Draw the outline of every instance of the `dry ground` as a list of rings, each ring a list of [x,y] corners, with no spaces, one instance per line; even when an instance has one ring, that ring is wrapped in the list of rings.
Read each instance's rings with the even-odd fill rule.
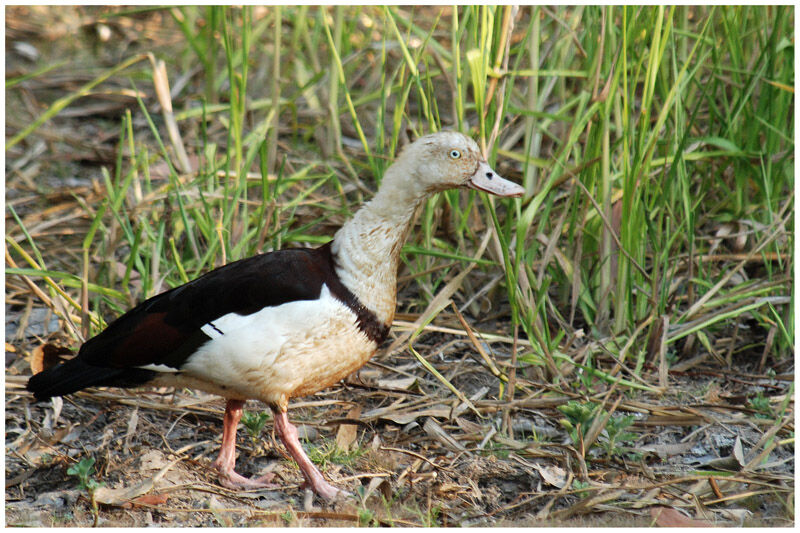
[[[757,418],[745,402],[755,387],[776,400],[786,394],[792,375],[771,377],[698,368],[672,379],[676,393],[665,397],[611,395],[618,412],[635,414],[633,449],[641,454],[637,459],[606,459],[592,451],[584,461],[558,422],[564,416],[556,409],[571,398],[541,383],[539,389],[510,403],[498,400],[498,387],[463,334],[430,332],[415,344],[474,404],[477,414],[455,398],[405,351],[382,356],[340,386],[294,403],[289,414],[304,428],[312,455],[320,458],[327,477],[359,497],[332,507],[321,505],[299,488],[300,473],[272,438],[269,422],[260,439],[251,438],[243,428],[239,431],[239,466],[247,475],[275,471],[281,490],[235,493],[220,487],[208,467],[219,447],[223,403],[220,399],[186,391],[88,391],[64,399],[63,404],[36,403],[21,389],[29,370],[25,354],[39,341],[17,342],[6,373],[6,508],[8,525],[88,525],[94,522],[89,495],[66,469],[85,456],[97,459],[95,479],[100,480],[98,523],[104,525],[352,525],[359,522],[401,525],[560,524],[681,524],[687,516],[657,516],[661,508],[678,509],[706,523],[789,525],[792,501],[794,457],[790,447],[775,445],[793,432],[791,410],[784,419]],[[510,349],[502,343],[491,343],[498,360]],[[351,452],[333,451],[335,442]],[[504,419],[513,431],[503,434]]]
[[[448,391],[401,345],[391,353],[382,350],[373,362],[339,386],[291,404],[290,417],[305,430],[309,451],[333,483],[354,493],[353,499],[333,506],[323,505],[300,488],[301,475],[272,437],[269,421],[257,439],[240,426],[238,445],[240,471],[249,475],[274,471],[281,490],[233,492],[219,486],[209,466],[219,446],[224,403],[220,399],[189,391],[108,389],[83,392],[54,403],[34,403],[24,389],[33,354],[45,344],[77,348],[27,285],[16,276],[6,277],[5,511],[8,526],[118,526],[357,525],[650,525],[791,525],[794,519],[793,361],[785,361],[766,372],[756,353],[739,351],[726,369],[710,356],[669,374],[671,391],[661,397],[644,393],[623,393],[577,371],[556,389],[534,369],[517,376],[521,388],[512,401],[500,400],[499,386],[456,316],[446,312],[415,341],[415,348],[471,400],[474,409]],[[74,254],[89,223],[75,198],[97,199],[101,165],[113,166],[120,111],[131,102],[111,96],[104,101],[80,101],[6,156],[6,198],[44,248],[50,265],[80,267]],[[565,415],[556,408],[571,400],[594,401],[610,412],[635,416],[624,451],[607,456],[597,447],[584,451],[560,423]],[[51,20],[49,13],[9,8],[7,13],[7,77],[29,71],[24,43],[32,42],[55,57],[72,53],[59,39],[70,32],[70,19]],[[86,81],[82,74],[59,70],[26,83],[8,97],[6,135],[13,134],[41,112],[42,104]],[[113,28],[132,50],[97,47],[93,56],[99,64],[112,64],[140,47],[123,21]],[[507,311],[495,309],[497,320],[466,317],[476,331],[508,335]],[[91,492],[68,469],[89,456],[97,461],[90,478],[103,484]],[[513,346],[509,338],[481,344],[497,361],[508,362]],[[418,317],[405,307],[387,345]],[[578,361],[588,340],[576,338],[566,353]],[[401,290],[401,301],[414,301],[416,288],[407,282]],[[577,394],[580,379],[594,387],[595,396]],[[82,12],[83,31],[91,37],[91,17]],[[759,412],[751,402],[756,391],[766,399]],[[16,227],[6,212],[7,232]],[[170,45],[163,33],[160,46]]]
[[[6,412],[6,508],[8,525],[90,525],[93,521],[88,495],[66,469],[84,456],[97,458],[97,478],[105,483],[98,496],[100,525],[351,525],[360,521],[399,525],[560,524],[582,516],[586,524],[651,523],[662,506],[678,508],[709,523],[789,525],[793,482],[794,455],[784,447],[766,446],[768,436],[784,439],[794,427],[791,421],[754,418],[742,402],[754,386],[772,392],[785,391],[788,377],[773,379],[740,373],[699,371],[675,379],[675,387],[683,392],[670,398],[621,398],[616,411],[636,414],[634,447],[642,455],[636,460],[608,460],[593,453],[584,462],[557,421],[564,416],[554,408],[569,399],[561,394],[532,394],[510,403],[492,400],[499,393],[485,369],[476,361],[463,336],[432,333],[417,344],[418,351],[434,355],[433,360],[473,402],[480,417],[452,396],[408,355],[384,356],[338,387],[294,403],[289,414],[304,429],[313,455],[323,457],[322,468],[333,482],[360,496],[330,508],[310,499],[299,487],[302,476],[271,437],[269,423],[260,439],[251,438],[242,428],[239,433],[239,466],[247,475],[275,471],[281,490],[237,493],[220,487],[208,467],[219,447],[223,402],[219,399],[192,392],[103,390],[81,393],[63,400],[63,405],[35,404],[21,389],[26,369],[22,358],[15,359],[7,373]],[[513,435],[497,433],[507,412]],[[337,442],[352,452],[333,451]],[[581,486],[572,482],[581,478],[590,480]],[[757,455],[770,459],[761,465]]]

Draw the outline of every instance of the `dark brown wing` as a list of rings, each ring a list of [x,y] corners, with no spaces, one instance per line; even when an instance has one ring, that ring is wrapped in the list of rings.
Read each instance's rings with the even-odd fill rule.
[[[165,365],[179,370],[197,349],[210,339],[200,328],[222,316],[232,313],[247,315],[268,307],[299,300],[312,300],[319,297],[323,283],[337,281],[329,249],[327,245],[317,249],[281,250],[238,261],[212,271],[193,281],[153,297],[127,312],[114,321],[102,332],[85,343],[74,359],[33,376],[27,386],[40,399],[71,393],[89,386],[105,385],[116,386],[133,386],[145,383],[157,375],[155,371],[139,368],[148,365]]]

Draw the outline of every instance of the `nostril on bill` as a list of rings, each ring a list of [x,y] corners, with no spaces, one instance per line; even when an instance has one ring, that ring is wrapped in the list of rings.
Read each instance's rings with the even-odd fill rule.
[[[491,172],[486,172],[486,177],[491,180],[493,177],[493,173]]]

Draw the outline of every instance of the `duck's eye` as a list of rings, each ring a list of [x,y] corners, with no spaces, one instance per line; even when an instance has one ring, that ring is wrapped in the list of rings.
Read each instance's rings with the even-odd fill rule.
[[[449,154],[452,159],[458,159],[462,156],[461,155],[460,151],[453,149],[455,150],[451,150]]]

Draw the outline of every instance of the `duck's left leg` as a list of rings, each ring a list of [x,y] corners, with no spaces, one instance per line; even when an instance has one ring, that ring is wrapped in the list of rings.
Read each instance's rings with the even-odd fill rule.
[[[219,456],[212,465],[219,473],[220,483],[227,488],[236,489],[269,488],[274,488],[277,486],[270,482],[274,474],[270,473],[258,478],[252,479],[246,478],[234,471],[236,455],[236,437],[237,427],[243,412],[244,400],[227,400],[223,423],[223,430],[222,443]]]
[[[299,466],[305,479],[304,486],[310,487],[319,496],[329,501],[333,500],[338,496],[346,495],[347,493],[329,484],[308,457],[300,444],[296,427],[289,422],[285,409],[273,409],[276,432],[289,453]]]

